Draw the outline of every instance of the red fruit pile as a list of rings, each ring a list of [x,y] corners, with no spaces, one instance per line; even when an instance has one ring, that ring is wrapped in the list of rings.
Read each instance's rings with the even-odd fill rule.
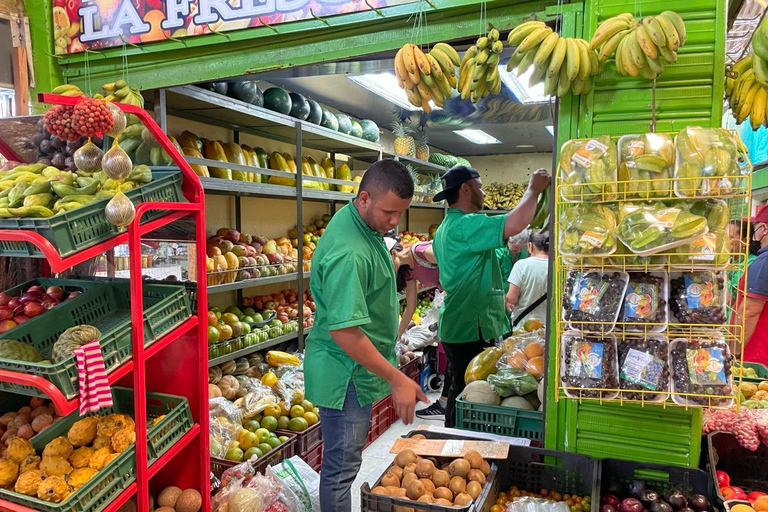
[[[113,115],[106,102],[104,101],[91,98],[81,98],[74,107],[72,114],[72,126],[79,135],[83,137],[100,137],[111,131],[114,125],[114,120]]]
[[[72,119],[74,108],[68,105],[53,105],[46,113],[43,119],[44,127],[48,132],[62,140],[69,141],[77,141],[82,137],[73,126],[73,119]]]
[[[707,409],[705,413],[702,432],[705,434],[716,431],[722,431],[731,432],[740,445],[752,451],[756,451],[760,445],[760,437],[758,432],[757,425],[749,411],[742,411],[738,413],[732,410],[723,410]]]
[[[24,293],[17,297],[11,297],[7,292],[0,292],[0,334],[5,332],[49,310],[65,300],[65,292],[60,286],[51,286],[46,289],[38,285],[33,285]],[[74,298],[81,293],[74,290],[67,295],[66,300]]]

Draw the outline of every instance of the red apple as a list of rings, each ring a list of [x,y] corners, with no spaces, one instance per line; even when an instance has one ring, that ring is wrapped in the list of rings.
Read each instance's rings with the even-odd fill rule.
[[[747,496],[748,500],[750,503],[754,503],[758,498],[762,496],[766,496],[766,493],[757,491],[752,491],[754,492],[750,492]]]
[[[24,313],[27,317],[32,318],[39,315],[43,313],[48,310],[44,306],[38,303],[34,302],[28,302],[24,308]]]
[[[4,292],[0,292],[0,306],[8,306],[8,305],[12,298],[10,295]]]
[[[2,320],[4,321],[0,321],[0,333],[4,333],[12,329],[17,326],[17,323],[12,320]]]
[[[22,324],[26,322],[31,319],[27,315],[21,314],[20,315],[16,315],[13,319],[14,322],[18,325]]]
[[[62,300],[64,293],[63,289],[58,286],[51,286],[46,290],[46,294],[53,299],[58,301]]]
[[[716,471],[716,476],[718,484],[720,488],[730,486],[730,478],[729,476],[726,472],[719,470]]]
[[[735,486],[731,486],[731,490],[732,488],[734,492],[734,496],[733,499],[741,500],[746,501],[748,500],[747,494],[739,487]]]
[[[8,302],[7,306],[13,309],[17,308],[18,307],[22,304],[19,298],[18,297],[14,297]]]

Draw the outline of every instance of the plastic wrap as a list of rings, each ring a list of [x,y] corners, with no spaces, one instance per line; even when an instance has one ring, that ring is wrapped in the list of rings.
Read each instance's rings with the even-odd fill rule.
[[[650,256],[689,243],[708,232],[708,226],[706,217],[697,215],[680,205],[668,207],[660,201],[652,203],[624,203],[619,210],[619,223],[616,233],[621,242],[632,252],[640,256]]]
[[[616,227],[616,215],[608,206],[599,205],[583,205],[573,206],[564,210],[560,216],[559,249],[561,254],[568,256],[602,256],[611,254],[615,252],[617,243],[614,234]]]
[[[618,175],[620,198],[625,199],[644,199],[669,197],[672,187],[672,179],[675,157],[674,143],[670,135],[664,134],[647,133],[640,135],[626,135],[620,138],[618,143],[619,161]]]
[[[251,419],[263,411],[268,405],[278,403],[278,399],[273,390],[255,379],[249,379],[249,390],[247,394],[235,401],[235,405],[239,407],[242,412],[243,420]]]
[[[638,332],[662,332],[666,330],[669,290],[668,275],[664,273],[636,273],[629,273],[629,283],[626,290],[622,307],[621,321],[628,324],[624,326],[625,331]],[[638,324],[649,324],[665,324],[651,326],[639,325]]]
[[[733,381],[731,369],[733,362],[728,346],[723,339],[714,340],[708,339],[698,340],[676,339],[671,341],[669,350],[672,382],[673,401],[680,405],[693,405],[729,407],[734,403],[733,396]],[[703,396],[679,396],[678,393],[701,395]]]
[[[635,254],[631,251],[620,241],[618,241],[616,250],[613,255],[608,258],[608,264],[624,269],[629,266],[636,267],[643,270],[652,271],[665,269],[668,260],[666,255],[654,255],[646,257],[642,257]]]
[[[668,344],[664,337],[657,335],[649,335],[642,339],[619,340],[618,344],[620,377],[620,389],[625,390],[645,391],[642,393],[624,393],[623,397],[628,399],[662,403],[669,397],[669,383]],[[658,393],[645,393],[649,391],[655,391]]]
[[[525,370],[515,369],[508,366],[505,366],[496,373],[488,376],[487,381],[500,397],[504,398],[512,396],[522,396],[538,390],[538,380]]]
[[[566,331],[561,337],[561,386],[568,388],[581,388],[579,389],[564,389],[565,394],[572,398],[593,398],[612,399],[618,396],[618,391],[600,391],[604,390],[618,390],[619,384],[619,373],[616,338],[612,335],[605,335],[601,337],[586,336],[577,331]]]
[[[730,239],[728,227],[730,219],[730,209],[727,203],[721,200],[710,199],[693,201],[686,204],[690,212],[707,218],[708,232],[687,244],[678,247],[670,257],[671,268],[678,268],[682,270],[710,269],[714,266],[719,269],[725,268],[729,264],[730,252]]]
[[[748,411],[753,420],[758,434],[763,445],[768,446],[768,410],[764,409],[759,410],[754,410]]]
[[[300,403],[304,398],[305,390],[304,375],[302,367],[291,366],[282,376],[274,388],[282,402],[288,405],[289,410],[291,404]]]
[[[224,458],[231,444],[236,438],[237,433],[242,423],[243,418],[242,413],[236,405],[221,396],[217,398],[209,399],[209,423],[210,453],[212,457]]]
[[[605,135],[595,139],[569,140],[562,145],[558,173],[561,184],[561,195],[564,201],[573,202],[608,201],[617,199],[617,148],[610,136]]]
[[[670,275],[670,296],[669,305],[672,315],[678,323],[689,324],[720,325],[726,322],[726,286],[724,274],[720,272],[702,271]]]
[[[628,274],[620,272],[606,272],[590,271],[584,272],[570,271],[566,282],[562,301],[562,319],[569,322],[572,329],[581,329],[599,332],[611,332],[614,328],[618,317],[629,280]]]
[[[702,425],[702,432],[704,435],[714,432],[722,431],[732,433],[740,445],[752,451],[756,451],[760,447],[761,438],[755,420],[753,413],[758,411],[735,411],[731,409],[705,409]]]
[[[687,127],[679,132],[676,137],[675,193],[680,197],[712,196],[730,194],[734,186],[734,177],[740,176],[742,171],[739,164],[741,156],[738,149],[738,142],[728,130],[720,128]]]
[[[505,508],[506,512],[570,512],[570,509],[565,501],[557,502],[548,499],[528,497],[522,497],[518,498],[515,498],[513,502],[506,504]]]
[[[292,512],[301,510],[302,505],[300,501],[290,488],[284,485],[268,468],[266,474],[256,473],[252,464],[247,461],[226,470],[222,476],[221,487],[211,501],[211,510],[215,512]]]
[[[523,384],[513,384],[517,387],[522,386],[526,391],[513,393],[519,395],[531,392],[528,388],[531,383],[535,384],[544,376],[545,366],[545,341],[542,334],[543,328],[532,332],[524,332],[513,335],[502,342],[503,355],[498,361],[496,365],[499,371],[496,378],[503,387],[509,386],[506,382],[523,380]],[[524,379],[525,375],[530,375],[531,379]],[[500,393],[501,396],[511,396]]]

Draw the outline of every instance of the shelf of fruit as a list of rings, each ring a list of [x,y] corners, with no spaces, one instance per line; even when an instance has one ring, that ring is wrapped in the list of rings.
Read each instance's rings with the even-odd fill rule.
[[[51,406],[35,402],[17,410],[13,417],[5,416],[3,445],[1,509],[17,511],[42,510],[116,510],[134,496],[147,496],[150,477],[177,469],[179,453],[198,461],[206,459],[207,441],[199,433],[208,430],[204,384],[170,378],[162,388],[165,394],[155,394],[147,388],[157,386],[157,375],[148,375],[149,358],[184,352],[188,376],[203,368],[206,354],[200,345],[205,335],[195,315],[170,329],[146,320],[145,300],[149,308],[158,299],[144,294],[141,278],[129,281],[130,339],[150,341],[129,344],[130,359],[109,372],[108,384],[132,382],[133,389],[112,387],[113,407],[83,419],[78,413],[79,395],[68,401],[61,391],[39,375],[6,370],[0,371],[1,382],[39,388],[51,398]],[[199,251],[203,251],[204,221],[203,193],[195,173],[149,115],[141,107],[138,93],[131,88],[120,103],[85,97],[75,86],[61,86],[52,94],[39,95],[40,102],[55,104],[44,117],[43,128],[32,142],[40,148],[41,160],[36,164],[24,164],[4,173],[8,187],[4,188],[0,237],[11,255],[44,257],[53,272],[58,273],[124,243],[136,249],[146,233],[189,216],[195,220]],[[143,124],[148,138],[178,166],[174,184],[167,186],[147,167],[136,166],[117,144],[104,153],[87,139],[109,133],[113,137],[136,123]],[[16,315],[18,307],[9,310],[20,329],[37,314],[53,317],[81,300],[74,291],[66,298],[49,286],[45,291],[34,289],[19,298],[25,315]],[[208,466],[197,461],[183,479],[194,486],[175,507],[176,512],[194,512],[209,508]],[[72,350],[98,336],[89,334],[97,330],[81,324],[64,331],[53,346],[52,360],[72,355]],[[132,274],[141,273],[140,250],[130,250]],[[27,348],[19,353],[20,359],[41,360]],[[139,512],[148,512],[146,499],[134,503]],[[62,232],[62,225],[67,235],[54,237],[44,229]],[[202,278],[205,263],[199,260],[196,274]],[[205,298],[198,301],[198,314],[205,311]],[[199,350],[181,349],[180,339]],[[95,296],[96,289],[83,291],[83,296]],[[94,285],[92,281],[83,281],[83,289]],[[202,282],[196,293],[204,297]],[[45,152],[46,145],[61,151]],[[191,405],[184,396],[194,397]],[[51,310],[43,312],[35,304]],[[103,289],[119,285],[100,285]]]
[[[617,143],[607,136],[564,143],[556,179],[557,222],[554,232],[558,250],[554,280],[556,296],[561,297],[561,316],[557,322],[556,369],[560,396],[577,399],[664,404],[669,402],[686,407],[732,408],[741,378],[733,372],[741,359],[743,325],[725,325],[730,313],[725,272],[745,272],[747,246],[741,241],[732,241],[739,247],[733,250],[727,229],[733,213],[743,211],[749,203],[751,166],[737,134],[728,130],[687,127],[676,136],[649,133],[622,136]],[[597,372],[587,361],[599,352]],[[636,361],[645,361],[638,367],[631,366]]]

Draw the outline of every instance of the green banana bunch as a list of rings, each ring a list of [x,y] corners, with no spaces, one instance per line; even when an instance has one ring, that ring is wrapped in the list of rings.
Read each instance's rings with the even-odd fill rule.
[[[128,104],[144,109],[144,99],[140,92],[137,88],[132,87],[124,80],[121,79],[114,82],[102,84],[102,88],[107,95],[99,95],[107,101]],[[126,114],[127,122],[128,126],[141,123],[137,116],[130,114]]]
[[[85,95],[79,87],[73,84],[63,84],[54,88],[51,92],[55,94],[67,96],[83,96]]]
[[[534,216],[530,224],[530,229],[537,230],[545,230],[548,228],[550,219],[550,211],[551,205],[550,201],[551,191],[549,186],[539,196]]]
[[[460,94],[462,99],[469,99],[474,103],[492,94],[497,96],[501,89],[501,78],[498,66],[500,55],[503,49],[503,43],[499,40],[500,36],[499,31],[493,28],[486,35],[481,37],[466,52],[461,59],[457,85],[457,90]]]

